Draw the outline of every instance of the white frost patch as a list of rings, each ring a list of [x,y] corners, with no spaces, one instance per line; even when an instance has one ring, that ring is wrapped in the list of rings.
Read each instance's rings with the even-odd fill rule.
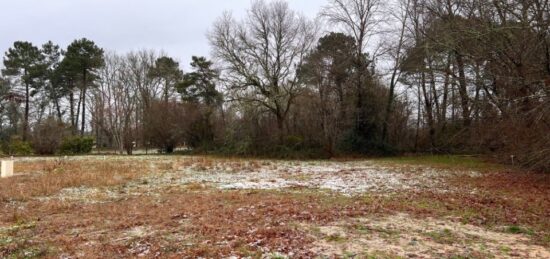
[[[208,169],[198,170],[194,167],[176,168],[176,172],[169,173],[162,177],[150,180],[171,185],[183,184],[192,182],[209,183],[222,189],[277,189],[295,187],[301,187],[319,189],[326,189],[350,195],[368,192],[394,192],[413,189],[433,189],[444,192],[448,190],[444,182],[446,177],[456,173],[445,170],[415,167],[392,167],[384,166],[367,161],[353,162],[334,162],[330,161],[308,162],[294,162],[274,161],[267,165],[263,165],[251,170],[237,170],[221,166],[217,166]]]
[[[120,198],[133,195],[159,195],[167,188],[184,188],[187,184],[196,183],[223,189],[235,190],[250,189],[271,190],[289,188],[300,188],[321,189],[333,191],[348,195],[355,195],[368,192],[388,194],[408,190],[429,190],[441,192],[454,191],[445,183],[447,177],[462,174],[474,177],[479,173],[467,171],[460,172],[417,166],[390,166],[370,161],[355,161],[347,162],[325,161],[282,161],[260,160],[235,160],[213,159],[197,157],[166,157],[145,156],[141,157],[109,157],[109,160],[119,160],[126,162],[138,161],[148,163],[144,168],[144,177],[120,186],[105,188],[71,188],[65,189],[53,197],[45,197],[40,199],[82,200],[93,203]],[[85,157],[79,159],[103,159],[100,157]]]

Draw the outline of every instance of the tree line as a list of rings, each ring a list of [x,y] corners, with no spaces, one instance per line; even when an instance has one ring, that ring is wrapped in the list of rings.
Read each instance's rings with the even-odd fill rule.
[[[550,4],[548,0],[509,0],[505,1],[457,0],[329,0],[316,19],[310,19],[291,9],[285,1],[269,1],[255,0],[243,19],[224,12],[207,34],[212,50],[212,60],[193,56],[190,71],[183,72],[177,60],[161,52],[145,50],[123,54],[105,51],[89,39],[74,40],[65,50],[50,41],[38,47],[28,42],[16,42],[5,54],[0,87],[0,136],[5,150],[13,151],[12,146],[28,146],[38,154],[55,154],[67,139],[94,138],[95,148],[130,153],[137,149],[157,149],[171,154],[178,147],[186,147],[195,151],[245,155],[320,157],[355,154],[386,155],[414,152],[477,154],[491,154],[503,161],[517,163],[532,168],[548,170],[550,165],[550,97]]]

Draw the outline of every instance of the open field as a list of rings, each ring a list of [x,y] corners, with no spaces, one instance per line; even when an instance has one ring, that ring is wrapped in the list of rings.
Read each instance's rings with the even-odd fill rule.
[[[64,158],[16,158],[16,177],[0,180],[0,258],[114,258],[123,257],[166,258],[197,257],[304,258],[308,257],[375,258],[550,258],[550,175],[536,174],[509,169],[468,158],[435,157],[337,161],[289,161],[167,156],[92,156]]]

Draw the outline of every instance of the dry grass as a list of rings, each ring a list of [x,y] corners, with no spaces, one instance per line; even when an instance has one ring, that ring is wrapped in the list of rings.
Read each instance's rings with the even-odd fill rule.
[[[442,218],[449,217],[455,218],[464,223],[504,230],[516,227],[529,229],[529,234],[536,243],[550,248],[550,197],[550,175],[522,172],[500,172],[484,174],[480,177],[457,176],[448,183],[462,189],[462,191],[449,193],[432,192],[428,191],[416,192],[411,192],[401,195],[396,195],[385,200],[383,206],[385,210],[405,212],[422,218],[429,216]]]
[[[308,193],[252,192],[228,192],[208,190],[165,193],[161,198],[140,197],[104,204],[65,204],[54,201],[42,203],[33,201],[15,217],[8,211],[2,211],[2,221],[22,225],[33,225],[8,233],[9,237],[18,241],[12,242],[0,252],[0,256],[17,254],[35,247],[41,248],[46,255],[54,257],[61,253],[73,256],[95,256],[100,258],[136,256],[135,238],[124,234],[136,228],[145,228],[150,230],[144,236],[140,236],[139,241],[146,244],[148,258],[158,254],[167,257],[216,257],[233,255],[246,256],[257,256],[268,250],[273,252],[292,253],[298,256],[311,256],[306,249],[314,240],[292,222],[325,223],[346,218],[364,215],[375,208],[355,199]]]
[[[57,160],[53,161],[37,161],[16,163],[15,172],[18,176],[0,181],[0,202],[13,201],[25,201],[35,197],[48,196],[56,193],[65,188],[78,187],[99,187],[119,185],[135,179],[143,175],[145,169],[140,164],[102,161],[70,161]]]
[[[301,188],[272,191],[219,191],[212,183],[199,181],[186,183],[179,186],[169,185],[155,190],[154,195],[148,192],[127,194],[99,203],[88,203],[81,200],[37,199],[33,198],[53,196],[65,188],[82,187],[113,189],[144,176],[150,168],[159,173],[190,168],[197,171],[222,171],[245,172],[256,171],[260,168],[289,168],[273,161],[191,157],[158,160],[134,159],[114,161],[87,160],[73,161],[40,161],[16,163],[16,177],[0,181],[0,257],[44,257],[57,258],[64,256],[82,258],[161,257],[166,258],[199,257],[212,258],[227,257],[232,255],[255,258],[277,252],[298,257],[315,257],[316,236],[302,226],[324,226],[366,217],[376,218],[403,213],[418,218],[432,217],[437,219],[456,221],[499,231],[525,234],[538,244],[550,247],[550,176],[520,172],[491,172],[478,175],[458,174],[447,179],[447,184],[458,191],[440,192],[426,190],[408,191],[395,194],[363,194],[349,197],[327,191]],[[139,187],[146,191],[155,181],[146,181]],[[435,233],[431,238],[444,240]],[[332,237],[339,242],[340,238]]]
[[[225,170],[236,172],[251,172],[256,171],[264,167],[269,167],[273,165],[273,163],[267,160],[251,160],[240,158],[225,158],[203,157],[192,157],[176,161],[174,164],[174,169],[183,168],[192,168],[198,171]]]

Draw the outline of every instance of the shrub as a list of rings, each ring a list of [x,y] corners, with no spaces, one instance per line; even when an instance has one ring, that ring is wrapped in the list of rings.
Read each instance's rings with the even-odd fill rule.
[[[302,137],[298,136],[288,136],[284,138],[284,145],[289,148],[293,150],[298,150],[302,148],[303,148],[304,140]]]
[[[371,155],[379,156],[380,155],[394,155],[398,152],[394,148],[381,140],[375,137],[370,137],[364,134],[361,134],[354,130],[351,130],[344,135],[342,140],[339,144],[339,149],[346,153],[356,154]]]
[[[34,152],[29,142],[24,141],[19,137],[12,137],[9,142],[4,145],[3,150],[7,155],[22,155],[20,156],[30,155]]]
[[[36,125],[33,132],[32,145],[33,149],[36,154],[45,155],[52,155],[58,152],[59,149],[65,135],[66,131],[65,125],[59,122],[54,118],[48,118],[48,119],[39,124]]]
[[[184,105],[174,102],[164,103],[166,102],[155,101],[147,108],[145,116],[145,122],[146,120],[144,131],[146,140],[163,152],[172,153],[177,146],[182,142],[185,125],[186,121],[191,121],[186,117],[187,115]]]
[[[72,155],[88,154],[92,151],[94,143],[94,139],[90,137],[69,137],[64,140],[61,146],[60,151],[61,154]]]

